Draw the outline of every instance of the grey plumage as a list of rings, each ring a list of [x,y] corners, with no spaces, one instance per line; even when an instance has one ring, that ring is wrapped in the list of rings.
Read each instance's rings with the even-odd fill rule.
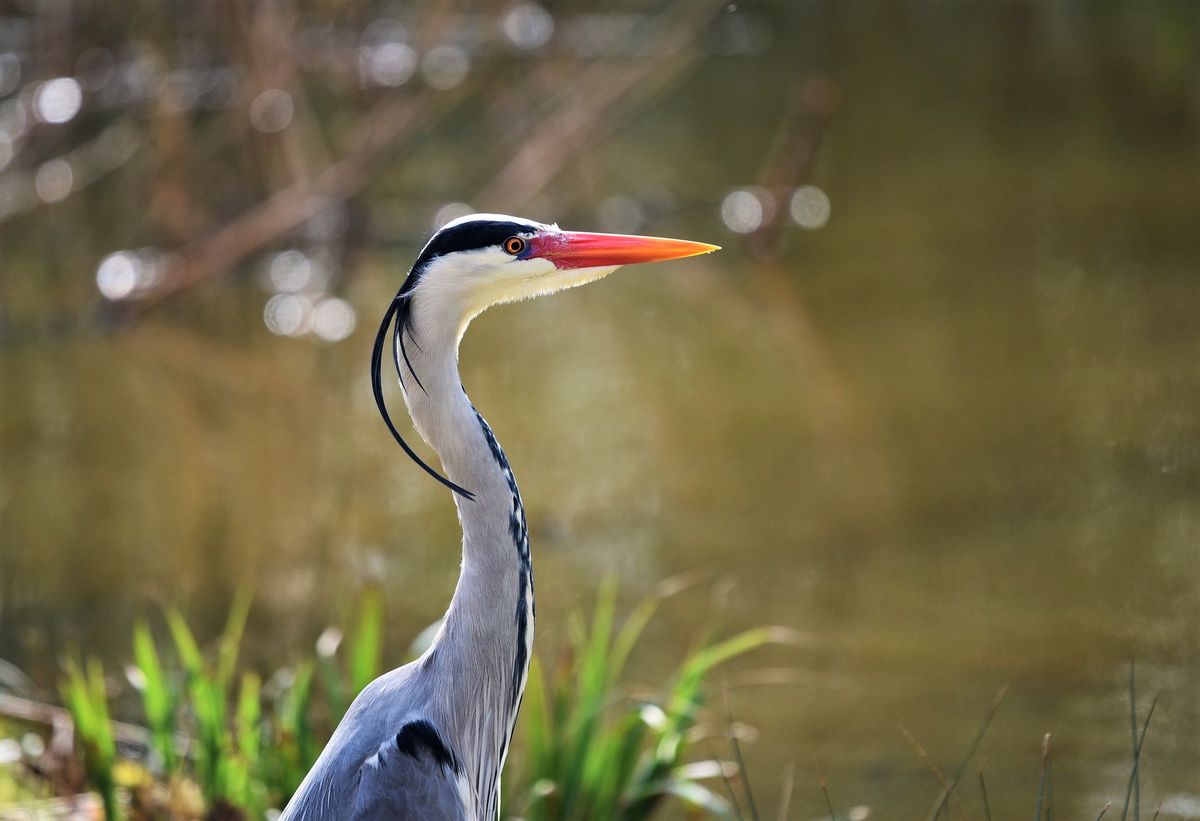
[[[470,320],[491,305],[551,293],[603,278],[621,264],[678,258],[717,250],[716,246],[669,239],[566,232],[552,226],[500,215],[474,215],[451,222],[431,237],[387,312],[376,338],[371,377],[377,403],[394,438],[422,468],[452,490],[463,532],[461,574],[437,638],[419,659],[377,679],[357,697],[284,812],[280,821],[411,819],[478,821],[497,819],[500,807],[500,778],[527,679],[534,628],[533,576],[525,512],[513,471],[490,428],[465,395],[457,368],[458,344]],[[393,360],[415,428],[440,457],[444,476],[420,459],[393,425],[383,399],[381,357],[392,333]]]
[[[458,387],[459,403],[459,412],[467,413],[478,447],[447,449],[447,471],[454,477],[470,476],[477,499],[458,502],[465,533],[463,566],[456,592],[437,638],[423,657],[376,680],[358,696],[282,818],[293,819],[441,818],[425,802],[457,799],[462,815],[447,818],[495,819],[499,806],[499,778],[526,678],[532,631],[532,587],[524,511],[510,470],[488,430]],[[450,752],[455,765],[439,764],[427,750],[416,757],[390,754],[398,731],[413,721],[427,721]],[[431,396],[413,402],[419,406],[439,404],[446,394],[432,387]],[[381,751],[385,754],[376,766],[371,759]],[[440,385],[432,376],[426,384]]]
[[[405,399],[417,430],[438,453],[448,476],[474,497],[454,496],[464,533],[462,569],[456,591],[437,637],[423,657],[372,682],[356,699],[285,811],[280,821],[314,821],[318,819],[495,819],[499,813],[501,772],[525,684],[533,632],[533,583],[525,514],[517,485],[505,454],[462,388],[457,369],[458,323],[421,308],[435,306],[440,294],[417,289],[404,333],[412,335],[402,376]],[[423,745],[414,757],[397,749],[396,737],[406,725],[420,721],[434,729],[454,764],[440,762]],[[452,281],[454,256],[432,259],[422,279],[430,283]],[[410,366],[420,376],[421,386],[403,377]]]
[[[452,772],[426,752],[405,758],[394,739],[382,747],[364,766],[352,813],[353,818],[380,818],[428,821],[465,821],[466,817],[458,788]]]
[[[465,821],[478,815],[468,816],[463,794],[464,765],[448,747],[444,732],[435,725],[430,707],[408,703],[420,661],[391,672],[366,688],[348,711],[322,757],[285,812],[284,819],[401,819],[405,821]],[[436,738],[433,742],[413,735],[412,728],[420,723]],[[415,680],[433,681],[427,674]]]

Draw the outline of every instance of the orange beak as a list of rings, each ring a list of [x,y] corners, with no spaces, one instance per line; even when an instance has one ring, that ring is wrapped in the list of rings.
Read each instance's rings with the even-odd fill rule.
[[[538,235],[530,240],[528,258],[543,258],[549,260],[559,269],[571,269],[614,266],[670,260],[710,253],[720,249],[718,245],[675,239],[627,235],[565,231]]]

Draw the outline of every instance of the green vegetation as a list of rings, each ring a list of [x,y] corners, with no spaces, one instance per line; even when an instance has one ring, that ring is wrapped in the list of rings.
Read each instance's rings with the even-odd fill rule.
[[[62,694],[76,727],[76,747],[87,788],[99,794],[107,818],[262,818],[269,808],[284,806],[319,753],[323,738],[360,690],[382,671],[383,607],[378,590],[363,593],[347,636],[332,628],[321,637],[314,655],[264,681],[257,672],[239,671],[238,658],[251,597],[243,592],[236,597],[225,626],[208,653],[176,608],[164,613],[170,647],[157,644],[150,623],[138,620],[133,629],[133,661],[125,673],[141,699],[144,748],[123,760],[110,716],[111,687],[98,660],[66,660]],[[512,773],[506,783],[506,813],[535,821],[559,819],[647,819],[672,799],[706,815],[731,816],[731,805],[701,781],[725,775],[729,764],[688,759],[689,743],[701,722],[705,678],[716,666],[763,645],[787,640],[785,631],[763,627],[706,643],[687,655],[663,689],[630,691],[622,673],[666,592],[644,600],[618,625],[615,586],[603,587],[590,622],[577,615],[571,621],[571,644],[549,673],[533,660]]]
[[[927,821],[950,817],[952,805],[958,817],[971,817],[972,810],[955,792],[975,756],[996,713],[1008,690],[1007,685],[998,692],[952,776],[947,776],[930,758],[918,741],[902,727],[902,732],[942,786],[927,817]],[[1143,745],[1160,696],[1155,695],[1139,728],[1135,668],[1131,663],[1128,684],[1131,737],[1131,766],[1120,817],[1121,821],[1141,821],[1140,781]],[[1047,732],[1042,739],[1040,768],[1034,803],[1036,821],[1052,821],[1055,816],[1055,799],[1053,784],[1051,735]],[[983,769],[976,771],[979,790],[978,807],[987,821],[993,817]],[[1113,806],[1111,802],[1098,810],[1097,821],[1105,816]],[[831,802],[829,808],[830,819],[836,819]],[[821,784],[828,803],[828,793]],[[1160,815],[1156,809],[1154,819]]]
[[[66,675],[62,687],[63,699],[72,716],[89,784],[100,794],[107,819],[120,818],[114,771],[116,757],[116,745],[109,717],[103,671],[99,662],[93,659],[87,661],[86,670],[72,658],[66,661]]]
[[[686,658],[663,691],[652,697],[635,698],[624,694],[619,684],[626,663],[662,597],[644,600],[617,629],[614,624],[615,590],[610,584],[601,590],[590,627],[574,620],[568,660],[547,676],[536,661],[531,667],[522,720],[527,772],[516,790],[518,815],[530,821],[556,821],[560,819],[646,819],[669,798],[722,817],[732,813],[729,804],[693,777],[696,772],[723,773],[723,761],[685,763],[689,731],[695,726],[703,700],[702,686],[706,676],[715,666],[770,642],[784,640],[782,632],[763,627],[703,646]]]
[[[360,690],[382,672],[383,606],[378,589],[361,594],[348,632],[329,628],[317,643],[316,653],[265,680],[254,671],[239,671],[238,659],[251,596],[237,595],[223,630],[207,653],[177,609],[164,613],[169,641],[161,648],[148,621],[137,621],[133,631],[133,660],[125,675],[140,697],[144,729],[111,721],[113,687],[97,659],[66,658],[60,690],[64,704],[73,719],[76,757],[61,773],[38,778],[18,769],[0,766],[0,806],[28,803],[83,786],[96,794],[107,819],[257,819],[286,803],[319,753],[322,740]],[[615,586],[601,587],[590,621],[577,613],[569,622],[570,640],[550,665],[533,659],[512,762],[506,780],[504,817],[536,821],[645,821],[673,802],[691,816],[748,819],[789,816],[792,787],[790,770],[777,808],[761,816],[749,784],[746,764],[728,725],[705,708],[706,680],[717,666],[767,644],[791,643],[788,630],[758,627],[723,639],[707,638],[688,654],[660,688],[630,687],[624,674],[661,602],[683,586],[666,586],[618,620]],[[926,816],[929,821],[955,816],[993,818],[984,772],[976,769],[977,795],[965,795],[964,782],[1008,688],[1002,687],[954,768],[943,772],[912,733],[900,729],[941,787]],[[1125,799],[1098,810],[1100,818],[1119,805],[1121,821],[1141,819],[1142,752],[1159,697],[1139,717],[1133,667],[1128,682],[1131,765],[1127,783],[1119,785]],[[1036,821],[1055,817],[1050,735],[1043,738],[1040,773],[1029,794]],[[696,740],[727,736],[732,740],[731,761],[695,758]],[[838,812],[823,779],[820,785],[824,808],[831,820],[857,815]],[[5,725],[0,737],[18,737],[20,727]]]

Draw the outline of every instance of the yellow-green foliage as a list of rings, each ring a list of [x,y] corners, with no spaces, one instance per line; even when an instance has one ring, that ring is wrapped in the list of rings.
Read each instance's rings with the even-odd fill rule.
[[[336,722],[354,696],[381,672],[383,609],[379,590],[363,593],[346,642],[332,642],[312,659],[302,660],[267,683],[254,671],[238,672],[236,664],[251,597],[239,594],[213,652],[207,655],[180,611],[171,608],[164,614],[172,652],[163,654],[147,621],[136,622],[133,633],[133,664],[128,677],[140,695],[151,747],[147,770],[165,789],[141,789],[135,797],[140,811],[183,818],[223,808],[241,811],[247,818],[263,818],[268,808],[284,806],[321,750],[314,713]],[[672,796],[696,810],[727,815],[727,803],[683,769],[688,733],[695,723],[704,677],[714,666],[774,639],[771,630],[753,630],[705,647],[688,656],[657,698],[632,699],[622,695],[619,678],[662,597],[647,599],[615,628],[615,588],[605,585],[590,624],[574,619],[572,662],[547,675],[534,658],[517,743],[525,745],[524,772],[507,794],[510,808],[531,821],[562,819],[645,819]],[[68,660],[61,692],[74,718],[89,784],[102,795],[108,819],[120,817],[116,751],[100,663]],[[319,689],[326,698],[322,705],[313,700]]]
[[[77,742],[82,751],[88,782],[101,796],[106,816],[110,821],[123,817],[117,796],[114,769],[116,758],[116,744],[109,716],[103,670],[99,660],[89,659],[85,669],[73,657],[65,661],[65,678],[61,686],[62,697],[73,718]]]
[[[694,809],[720,816],[730,815],[728,802],[691,776],[684,766],[688,732],[694,725],[703,700],[702,685],[707,674],[717,665],[777,639],[770,628],[750,630],[687,655],[668,684],[653,698],[631,698],[618,687],[626,662],[662,597],[650,597],[635,608],[618,630],[614,625],[615,588],[608,583],[601,591],[590,627],[576,619],[569,662],[547,674],[536,660],[531,667],[521,728],[528,754],[524,783],[511,793],[516,798],[512,809],[529,821],[646,819],[669,798],[675,798]]]

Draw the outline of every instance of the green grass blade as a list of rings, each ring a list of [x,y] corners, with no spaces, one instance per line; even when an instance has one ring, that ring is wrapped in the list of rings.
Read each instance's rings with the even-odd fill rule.
[[[629,716],[625,716],[619,723],[617,728],[607,728],[597,731],[591,744],[587,750],[581,768],[581,783],[586,786],[581,792],[582,801],[577,810],[588,817],[612,817],[611,807],[616,801],[611,781],[614,774],[612,764],[618,754],[623,726],[629,723]]]
[[[738,768],[738,772],[744,788],[752,821],[759,821],[760,817],[754,797],[747,766],[742,752],[740,743],[731,728],[728,734]]]
[[[72,714],[76,732],[82,736],[87,736],[92,734],[96,719],[93,713],[91,701],[88,691],[87,680],[78,662],[71,656],[64,661],[65,678],[60,687],[64,703]]]
[[[1135,662],[1131,661],[1129,675],[1130,728],[1131,736],[1131,751],[1135,762],[1132,771],[1133,786],[1132,795],[1132,805],[1134,817],[1134,821],[1140,821],[1140,775],[1137,763],[1139,758],[1138,739],[1138,723],[1136,701],[1136,673]]]
[[[576,817],[580,814],[576,804],[580,797],[580,788],[587,770],[589,754],[593,749],[594,736],[600,715],[608,700],[606,666],[612,635],[612,628],[616,594],[615,585],[610,577],[601,585],[592,622],[579,649],[575,699],[571,711],[570,730],[571,742],[567,751],[561,784],[562,810],[564,817]]]
[[[610,579],[599,590],[590,620],[573,613],[568,618],[569,649],[550,671],[542,666],[543,659],[533,659],[525,695],[525,726],[519,735],[527,745],[522,785],[511,793],[526,821],[561,821],[565,819],[640,821],[656,813],[666,800],[683,802],[685,818],[708,814],[729,817],[731,805],[697,780],[711,777],[712,769],[685,766],[684,756],[701,701],[701,687],[713,668],[767,643],[793,643],[793,634],[775,627],[750,630],[700,648],[685,657],[667,688],[659,695],[629,699],[618,687],[622,672],[662,600],[671,592],[665,589],[637,605],[619,627],[615,626],[616,590]]]
[[[171,608],[165,614],[168,626],[181,664],[188,675],[193,676],[202,673],[204,665],[203,656],[195,639],[183,616],[177,609]]]
[[[298,786],[316,758],[316,742],[311,725],[310,714],[314,668],[312,662],[304,662],[297,667],[292,683],[279,701],[277,709],[276,743],[280,760],[277,788],[285,801]]]
[[[684,677],[694,681],[701,678],[715,667],[741,655],[768,644],[775,643],[780,644],[791,643],[792,632],[781,628],[763,627],[747,630],[734,636],[704,648],[692,655],[685,664],[682,671]]]
[[[785,767],[783,774],[782,783],[779,802],[776,815],[777,821],[787,821],[789,817],[790,807],[794,789],[794,762],[788,762]]]
[[[636,791],[667,778],[672,768],[680,760],[686,749],[685,732],[693,725],[700,702],[700,688],[706,675],[715,667],[768,643],[787,643],[792,635],[787,631],[769,627],[749,630],[696,651],[682,665],[666,701],[665,724],[657,736],[657,742],[650,757],[634,778]],[[642,801],[637,817],[644,817],[652,808]]]
[[[981,799],[984,812],[985,821],[992,821],[992,815],[985,781],[983,772],[981,769],[978,773],[978,779],[981,795]]]
[[[145,621],[139,620],[134,624],[133,641],[134,661],[142,676],[141,692],[148,719],[153,723],[163,715],[169,704],[166,682],[161,663],[148,626]]]
[[[351,694],[350,699],[355,696],[380,674],[380,662],[382,650],[382,633],[383,609],[381,591],[377,588],[369,588],[363,592],[360,602],[356,628],[351,638],[350,665],[349,674]]]
[[[92,713],[95,717],[94,736],[105,760],[112,762],[115,758],[116,749],[107,704],[107,696],[102,665],[98,659],[91,658],[87,664],[87,694],[90,700]]]
[[[216,682],[223,693],[228,693],[232,683],[243,634],[253,597],[248,588],[239,588],[234,597],[226,623],[219,642],[216,675]]]
[[[248,671],[242,677],[236,711],[237,785],[230,790],[240,808],[255,817],[261,817],[266,807],[266,792],[261,773],[264,755],[262,738],[261,680],[257,674]]]
[[[1054,815],[1054,798],[1053,767],[1052,752],[1048,747],[1046,757],[1046,771],[1047,793],[1046,816],[1046,821],[1053,821]]]
[[[616,592],[614,584],[610,576],[602,584],[597,600],[596,608],[586,643],[581,648],[579,671],[577,682],[579,704],[585,716],[590,717],[595,714],[598,700],[606,690],[606,678],[605,673],[611,645]]]
[[[719,818],[733,818],[730,805],[722,798],[706,787],[694,781],[669,778],[647,784],[634,798],[641,799],[657,796],[671,796],[680,800],[686,805],[703,811]]]
[[[261,693],[261,681],[257,673],[247,672],[243,676],[239,694],[236,716],[237,728],[237,742],[239,754],[249,762],[257,762],[262,755],[260,724],[262,716],[260,693]]]
[[[609,656],[608,671],[608,686],[613,688],[623,672],[629,656],[644,630],[656,611],[661,600],[659,596],[651,596],[641,602],[626,619],[615,639]]]
[[[827,786],[826,779],[822,776],[820,779],[820,787],[825,800],[826,806],[828,810],[830,821],[836,821],[836,814],[834,810],[829,791]]]
[[[173,608],[166,610],[166,621],[186,676],[186,690],[197,742],[196,767],[197,780],[206,799],[210,805],[244,794],[249,780],[242,762],[234,756],[233,743],[227,721],[227,703],[231,697],[231,687],[252,597],[247,589],[240,589],[234,598],[226,624],[218,643],[216,664],[211,668],[206,664],[199,645],[181,613]]]
[[[1006,684],[996,695],[983,721],[950,781],[943,789],[928,816],[929,821],[933,821],[941,812],[942,808],[946,805],[979,747],[1007,692],[1008,688]]]
[[[84,765],[88,783],[100,794],[106,819],[113,821],[124,817],[117,795],[114,773],[116,746],[107,706],[107,695],[102,666],[98,660],[89,658],[84,669],[71,657],[65,663],[66,680],[60,686],[65,704],[72,716],[78,741],[83,751]]]
[[[616,732],[618,741],[614,746],[606,775],[608,780],[604,785],[604,807],[615,813],[622,800],[626,785],[630,783],[650,728],[640,711],[628,716]]]
[[[1126,821],[1134,789],[1139,777],[1141,755],[1147,731],[1156,708],[1160,694],[1156,694],[1152,702],[1145,720],[1142,726],[1140,735],[1137,739],[1133,751],[1133,761],[1122,813],[1122,821]]]
[[[1039,784],[1034,821],[1042,821],[1043,806],[1045,802],[1048,772],[1050,741],[1050,734],[1046,733],[1043,739],[1041,774]]]
[[[140,690],[144,711],[151,731],[153,747],[167,775],[175,773],[178,763],[175,744],[177,698],[166,676],[148,624],[143,620],[139,620],[134,624],[133,641],[134,661],[141,675]]]
[[[319,671],[325,697],[331,719],[337,721],[344,715],[350,703],[346,697],[341,673],[337,666],[332,658],[319,655],[316,658],[316,664]]]
[[[201,789],[210,804],[228,796],[227,765],[229,757],[229,744],[225,721],[224,693],[215,680],[207,677],[203,672],[190,680],[189,691],[199,745],[197,765]]]
[[[551,728],[543,676],[539,658],[535,655],[531,660],[523,702],[522,713],[524,720],[524,736],[528,751],[531,767],[536,771],[544,774],[551,770],[552,743]]]
[[[722,762],[714,756],[714,760],[720,768],[719,773],[721,781],[728,795],[733,814],[739,821],[744,818],[741,806],[738,800],[733,783]],[[790,794],[785,794],[781,799],[780,811],[779,816],[780,821],[786,821],[786,806],[790,799]],[[789,764],[785,774],[785,781],[789,776],[791,765]]]

